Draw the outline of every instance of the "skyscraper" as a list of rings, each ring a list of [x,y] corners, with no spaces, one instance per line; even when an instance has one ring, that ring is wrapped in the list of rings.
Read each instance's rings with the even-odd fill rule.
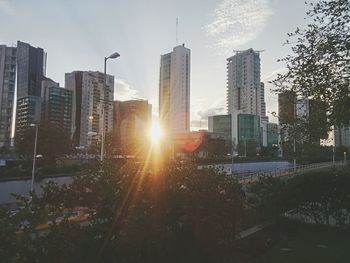
[[[279,122],[283,131],[282,138],[283,141],[289,141],[287,129],[294,125],[299,125],[303,124],[305,130],[303,136],[309,143],[318,144],[320,143],[320,139],[324,139],[328,136],[327,129],[327,104],[322,101],[318,101],[306,98],[298,97],[296,93],[290,90],[286,90],[278,94],[279,112]]]
[[[244,51],[236,51],[236,54],[227,59],[227,106],[228,114],[231,114],[232,118],[232,139],[235,146],[238,142],[238,117],[237,119],[238,114],[252,114],[260,117],[262,114],[262,109],[261,105],[262,99],[261,93],[260,70],[260,56],[259,52],[252,49],[249,49]]]
[[[88,147],[96,143],[101,140],[103,128],[105,134],[111,133],[113,128],[113,104],[114,82],[114,76],[110,75],[106,75],[106,86],[104,86],[104,74],[96,71],[75,71],[70,73],[65,73],[65,88],[73,92],[72,115],[72,130],[74,144],[77,146]]]
[[[0,45],[0,149],[4,147],[9,147],[10,143],[12,124],[12,118],[13,114],[15,86],[16,70],[16,47],[8,47],[4,45]]]
[[[294,119],[295,113],[295,104],[297,100],[297,96],[295,92],[291,91],[288,90],[278,94],[278,105],[279,125],[283,125],[291,123]]]
[[[159,94],[159,116],[161,125],[166,132],[177,133],[190,132],[190,49],[186,48],[183,44],[174,48],[172,52],[161,56],[160,65]]]
[[[41,109],[41,82],[45,76],[46,66],[46,54],[43,49],[33,47],[25,42],[17,41],[17,99],[16,122],[16,137],[20,137],[23,132],[28,128],[31,123],[37,123],[40,121]]]
[[[41,93],[42,101],[42,106],[41,125],[52,128],[58,129],[70,135],[71,131],[72,107],[72,97],[73,91],[59,87],[59,83],[57,83],[50,79],[46,78],[42,82],[42,89]]]
[[[266,110],[265,93],[265,86],[263,82],[261,82],[260,91],[261,107],[261,115],[260,117],[262,122],[268,123],[269,119],[267,115],[266,114]]]

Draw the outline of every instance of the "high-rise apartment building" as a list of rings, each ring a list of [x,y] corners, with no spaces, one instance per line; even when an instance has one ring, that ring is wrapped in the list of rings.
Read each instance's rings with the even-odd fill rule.
[[[234,145],[237,145],[238,141],[238,114],[251,114],[260,117],[262,114],[262,110],[265,111],[266,116],[266,110],[264,106],[262,108],[262,98],[264,95],[261,90],[260,71],[260,56],[259,51],[254,51],[252,48],[244,51],[236,51],[235,55],[227,59],[227,106],[228,114],[231,114],[232,118],[232,140]]]
[[[310,143],[319,144],[321,139],[327,138],[327,114],[326,103],[322,101],[318,101],[312,100],[305,98],[298,97],[296,93],[292,91],[288,90],[283,92],[278,95],[279,111],[279,122],[283,131],[291,125],[299,125],[303,123],[305,127],[303,127],[307,130],[307,134],[304,134],[304,138]],[[286,130],[282,135],[284,141],[289,140]]]
[[[113,129],[113,104],[114,82],[114,76],[110,75],[106,75],[106,85],[104,85],[104,74],[96,71],[76,71],[65,74],[65,88],[73,92],[72,115],[72,130],[74,145],[87,148],[101,140],[103,129],[105,134],[111,133]]]
[[[267,115],[266,114],[266,110],[265,93],[265,86],[263,82],[261,82],[260,91],[261,107],[261,116],[260,114],[261,122],[263,122],[268,123],[269,119]]]
[[[13,111],[14,103],[14,99],[16,75],[16,47],[8,47],[4,45],[0,45],[0,148],[8,148],[10,145],[10,140],[11,136]]]
[[[114,122],[113,135],[117,143],[117,147],[122,150],[123,153],[130,154],[134,154],[149,140],[150,136],[150,131],[152,120],[152,105],[146,100],[131,100],[127,101],[114,101]]]
[[[282,125],[288,124],[292,122],[294,118],[295,114],[295,104],[297,100],[297,97],[295,92],[291,91],[285,91],[283,92],[278,94],[278,108],[279,124]]]
[[[251,49],[244,51],[239,51],[234,56],[227,58],[227,105],[229,113],[235,113],[239,112],[248,114],[261,115],[261,94],[260,87],[261,89],[260,74],[260,57],[259,53]]]
[[[172,52],[161,56],[160,65],[159,94],[159,112],[160,124],[165,132],[176,133],[190,132],[190,49],[186,48],[183,44],[174,48]]]
[[[45,76],[46,70],[46,54],[42,48],[36,48],[24,42],[18,41],[17,44],[17,98],[16,121],[16,137],[21,137],[21,134],[28,128],[31,123],[37,123],[40,121],[41,109],[41,83]]]
[[[41,92],[42,102],[42,106],[41,125],[44,126],[57,129],[71,135],[72,117],[72,100],[73,94],[72,90],[65,89],[59,86],[59,84],[50,79],[46,78],[42,82],[42,88]]]

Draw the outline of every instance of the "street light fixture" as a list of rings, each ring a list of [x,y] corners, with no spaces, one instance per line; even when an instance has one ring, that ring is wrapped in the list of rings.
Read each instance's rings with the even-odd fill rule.
[[[101,162],[103,161],[104,157],[104,152],[105,134],[105,100],[103,100],[102,103],[102,124],[101,143],[101,149],[100,158]],[[104,92],[106,89],[106,79],[107,75],[106,74],[107,60],[110,59],[114,59],[120,57],[120,55],[118,52],[114,52],[109,56],[104,58]]]
[[[114,59],[120,57],[120,54],[117,52],[116,52],[112,54],[106,59],[111,58],[109,59]]]
[[[31,186],[30,191],[33,192],[34,188],[34,181],[35,171],[36,157],[37,145],[38,129],[38,124],[30,124],[30,127],[35,127],[35,134],[34,149],[33,156],[32,171]]]

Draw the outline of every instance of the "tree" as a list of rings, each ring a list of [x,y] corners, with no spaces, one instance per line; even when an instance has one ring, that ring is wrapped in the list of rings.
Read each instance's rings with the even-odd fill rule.
[[[275,219],[281,216],[286,212],[290,211],[294,211],[298,217],[311,219],[315,224],[321,224],[330,225],[332,218],[338,226],[349,227],[350,213],[350,172],[348,166],[347,168],[331,171],[324,171],[312,172],[302,175],[298,175],[288,179],[276,178],[271,177],[261,178],[257,183],[253,184],[248,187],[251,207],[262,217],[268,219]]]
[[[86,172],[84,176],[75,176],[72,184],[61,187],[52,183],[45,186],[41,198],[34,193],[31,198],[18,197],[19,209],[17,214],[6,213],[0,214],[0,239],[7,242],[4,249],[0,248],[0,256],[3,262],[153,262],[211,262],[215,261],[226,262],[225,257],[231,256],[232,245],[240,223],[243,206],[240,186],[236,182],[217,172],[206,170],[199,171],[195,165],[173,162],[156,173],[144,172],[150,169],[134,163],[126,163],[121,168],[112,163],[104,164]],[[90,224],[83,226],[69,219],[69,214],[64,213],[76,207],[85,207],[85,211],[90,211]],[[37,231],[37,225],[50,222],[48,231],[39,235]]]
[[[308,18],[311,20],[306,29],[297,28],[294,33],[287,34],[291,40],[287,40],[286,44],[291,45],[293,54],[279,60],[286,63],[287,71],[285,74],[279,74],[273,82],[279,92],[287,90],[291,90],[295,92],[300,96],[311,99],[316,103],[325,104],[328,115],[327,128],[334,124],[348,124],[350,121],[350,36],[350,4],[349,0],[320,0],[317,4],[310,3],[310,9],[307,13]]]

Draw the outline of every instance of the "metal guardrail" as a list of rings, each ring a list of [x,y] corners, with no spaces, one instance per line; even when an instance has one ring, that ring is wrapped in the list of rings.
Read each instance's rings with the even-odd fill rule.
[[[306,165],[302,165],[296,166],[296,168],[293,167],[277,169],[263,171],[246,173],[236,175],[232,175],[232,177],[238,179],[238,180],[241,184],[245,184],[257,181],[259,178],[264,177],[279,177],[296,175],[304,172],[309,171],[316,169],[326,168],[328,167],[345,165],[344,161],[339,161],[335,162],[327,162],[310,164]]]

